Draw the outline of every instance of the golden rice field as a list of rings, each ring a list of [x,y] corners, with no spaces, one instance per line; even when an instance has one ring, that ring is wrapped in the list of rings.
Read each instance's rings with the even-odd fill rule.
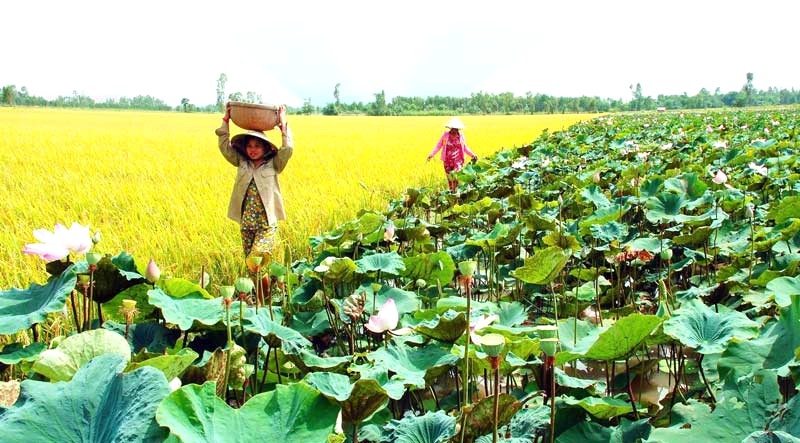
[[[21,254],[24,244],[36,242],[31,232],[39,227],[52,230],[55,223],[70,224],[75,221],[101,231],[103,240],[94,250],[114,255],[127,250],[141,269],[152,256],[165,274],[195,279],[203,266],[217,282],[232,280],[240,273],[243,259],[237,225],[225,216],[235,171],[218,152],[214,130],[219,124],[221,115],[103,110],[80,110],[0,107],[0,224],[0,290],[23,286],[46,279],[42,260]],[[424,161],[440,135],[447,117],[289,116],[295,143],[294,155],[280,179],[289,219],[280,226],[280,235],[294,258],[310,255],[307,238],[353,218],[360,208],[380,209],[410,186],[446,187],[441,161]],[[521,116],[463,116],[468,146],[481,157],[501,149],[532,142],[545,127],[555,132],[591,115],[563,115]],[[275,130],[269,137],[279,144],[279,133]],[[233,133],[242,132],[231,125]]]

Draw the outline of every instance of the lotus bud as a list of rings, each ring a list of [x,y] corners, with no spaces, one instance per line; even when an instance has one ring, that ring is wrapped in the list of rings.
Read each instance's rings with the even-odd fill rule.
[[[235,286],[226,285],[224,286],[220,286],[219,289],[220,295],[227,301],[231,299],[232,298],[235,291]]]
[[[249,258],[251,262],[252,263],[257,266],[260,266],[263,261],[263,256],[257,255],[252,255],[254,256],[250,256]]]
[[[459,262],[458,267],[461,274],[465,276],[472,277],[477,269],[477,261],[470,260],[466,261]]]
[[[427,283],[425,279],[420,279],[417,279],[415,283],[417,288],[420,289],[424,289],[427,285]]]
[[[238,292],[247,294],[253,291],[254,286],[253,282],[250,278],[244,277],[238,277],[235,282],[235,288]]]
[[[662,249],[660,253],[660,258],[665,261],[670,261],[673,255],[673,252],[671,248],[667,248],[669,249]]]
[[[98,230],[92,235],[91,240],[93,244],[97,244],[101,241],[102,235],[101,237],[101,232]]]
[[[753,207],[751,204],[747,204],[745,207],[745,214],[748,219],[752,219],[754,216],[754,212]]]
[[[595,172],[592,179],[594,183],[599,183],[601,180],[601,175],[599,171]]]
[[[155,284],[160,278],[161,272],[154,260],[151,257],[146,268],[145,275],[146,280],[151,284]]]
[[[205,288],[209,285],[211,277],[207,272],[203,272],[203,273],[199,281],[199,285],[203,288]]]
[[[82,286],[86,287],[89,285],[89,281],[90,279],[88,274],[78,274],[78,283]]]

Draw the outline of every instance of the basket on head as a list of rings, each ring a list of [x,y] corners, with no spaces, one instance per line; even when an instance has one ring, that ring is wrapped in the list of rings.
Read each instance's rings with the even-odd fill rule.
[[[256,104],[232,101],[230,104],[230,112],[231,120],[239,127],[246,130],[265,131],[271,130],[278,125],[278,107],[274,105]]]

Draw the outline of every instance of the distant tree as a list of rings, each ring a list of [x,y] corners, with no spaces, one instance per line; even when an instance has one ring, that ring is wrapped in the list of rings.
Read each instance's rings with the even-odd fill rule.
[[[183,112],[189,112],[189,105],[190,107],[189,99],[187,98],[182,98],[181,101],[181,107]]]
[[[743,87],[742,91],[744,95],[744,105],[749,106],[753,104],[753,91],[754,93],[753,81],[754,75],[749,71],[746,75],[746,82]]]
[[[633,98],[631,104],[631,108],[634,110],[641,110],[643,103],[643,97],[641,84],[637,83],[635,87],[632,85],[629,87],[631,90]]]
[[[243,102],[244,100],[244,98],[241,92],[235,92],[231,94],[228,97],[230,101],[238,101]]]
[[[225,86],[227,81],[227,77],[225,73],[221,73],[217,81],[217,90],[216,88],[217,95],[217,99],[216,103],[217,107],[220,112],[225,112]]]
[[[389,115],[388,109],[385,98],[385,94],[384,90],[380,90],[382,91],[374,94],[376,100],[370,105],[372,105],[369,113],[370,115],[381,116]]]
[[[304,114],[308,115],[312,114],[316,111],[315,110],[314,106],[313,106],[310,98],[307,98],[304,102],[304,103],[301,109],[301,113]]]
[[[15,85],[9,85],[3,87],[2,91],[3,103],[10,106],[14,106],[16,97],[16,89]]]
[[[335,86],[333,96],[334,94],[336,108],[337,107],[339,107],[341,103],[340,102],[340,88],[341,84],[337,83]]]

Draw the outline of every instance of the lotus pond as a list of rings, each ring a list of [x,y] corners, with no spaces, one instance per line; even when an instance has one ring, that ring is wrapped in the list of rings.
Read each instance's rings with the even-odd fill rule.
[[[731,442],[800,442],[800,214],[799,109],[608,115],[556,132],[463,168],[458,194],[431,188],[410,188],[383,211],[362,211],[350,221],[310,239],[315,258],[275,263],[255,263],[253,276],[211,276],[201,267],[194,276],[162,278],[154,261],[145,266],[123,250],[105,254],[81,225],[34,232],[41,243],[25,249],[42,257],[50,277],[45,283],[0,291],[0,370],[0,434],[6,442],[71,441],[94,442],[513,442],[672,442],[685,440]]]

